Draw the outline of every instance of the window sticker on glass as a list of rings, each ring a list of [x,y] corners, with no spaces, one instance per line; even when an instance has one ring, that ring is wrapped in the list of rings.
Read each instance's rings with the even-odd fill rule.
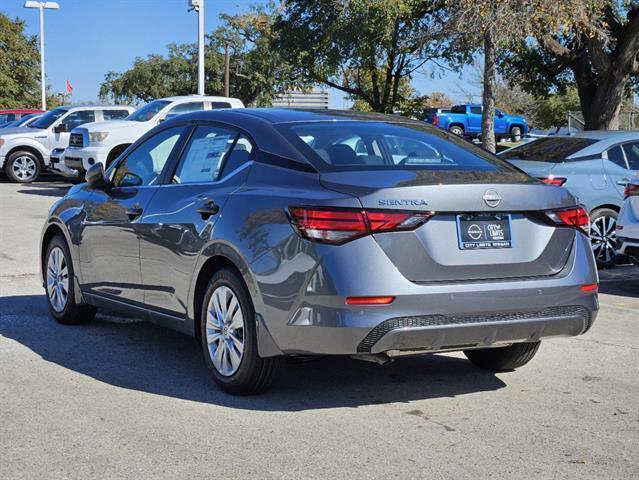
[[[186,154],[178,168],[175,181],[178,183],[191,183],[207,181],[213,181],[218,178],[220,169],[225,155],[235,138],[235,134],[226,130],[216,129],[217,130],[207,132],[206,136],[194,136],[189,146]],[[200,130],[200,134],[204,132]]]

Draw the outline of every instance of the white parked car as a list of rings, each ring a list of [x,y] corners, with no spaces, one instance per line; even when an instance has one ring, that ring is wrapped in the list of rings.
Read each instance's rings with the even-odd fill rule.
[[[52,110],[46,113],[27,127],[8,128],[0,130],[0,166],[10,181],[18,183],[27,183],[36,180],[43,169],[51,168],[51,153],[53,149],[68,146],[71,130],[85,123],[91,122],[125,118],[134,110],[128,106],[64,106]]]
[[[81,176],[95,163],[102,163],[106,168],[130,145],[141,136],[160,123],[177,115],[198,111],[223,108],[244,108],[243,103],[239,99],[214,96],[202,96],[193,95],[171,97],[155,100],[142,107],[123,120],[115,122],[98,122],[87,124],[73,130],[68,147],[64,152],[63,157],[66,167],[79,172]]]
[[[635,261],[639,261],[639,176],[635,176],[625,187],[624,196],[625,199],[619,214],[616,233],[617,247],[617,253],[631,256]]]

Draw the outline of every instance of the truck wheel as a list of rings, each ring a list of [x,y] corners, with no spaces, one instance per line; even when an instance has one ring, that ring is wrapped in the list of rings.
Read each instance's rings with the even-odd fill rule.
[[[467,358],[475,365],[480,368],[495,371],[504,371],[513,370],[527,364],[535,355],[540,345],[540,341],[529,343],[519,343],[506,347],[471,350],[463,351]]]
[[[590,235],[591,243],[596,262],[598,268],[609,268],[615,265],[617,260],[616,247],[616,228],[618,213],[612,209],[606,208],[601,208],[592,212],[590,217],[591,223]]]
[[[522,135],[522,131],[521,127],[517,126],[513,126],[510,130],[512,141],[516,142],[521,140]]]
[[[27,151],[18,151],[9,156],[6,162],[5,169],[5,173],[9,180],[14,183],[30,183],[36,180],[40,174],[41,166],[39,159],[33,154]]]
[[[454,134],[460,136],[464,135],[464,131],[463,127],[456,125],[449,127],[449,131]]]
[[[249,292],[241,278],[232,269],[221,269],[212,276],[202,303],[200,322],[202,345],[206,365],[209,367],[218,386],[229,393],[237,395],[248,395],[260,393],[270,387],[282,362],[281,357],[263,358],[258,355],[257,338],[257,329],[254,310]]]

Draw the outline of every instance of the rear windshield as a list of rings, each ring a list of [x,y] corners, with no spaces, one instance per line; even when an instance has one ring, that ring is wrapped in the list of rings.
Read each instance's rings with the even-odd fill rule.
[[[415,123],[389,123],[369,121],[322,121],[317,122],[280,124],[278,128],[304,155],[320,171],[365,170],[381,169],[406,170],[444,170],[502,172],[520,172],[506,162],[459,137],[438,129]]]
[[[584,138],[566,137],[545,137],[522,145],[511,149],[502,153],[500,157],[505,159],[514,160],[527,160],[554,163],[559,163],[565,161],[567,157],[597,142],[597,140]]]

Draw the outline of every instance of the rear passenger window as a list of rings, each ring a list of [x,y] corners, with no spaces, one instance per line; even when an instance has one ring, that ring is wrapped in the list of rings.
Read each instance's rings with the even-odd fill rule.
[[[123,119],[127,117],[130,113],[126,110],[104,110],[103,113],[103,117],[104,121],[115,120]]]
[[[188,103],[179,104],[174,107],[170,109],[166,116],[166,119],[179,115],[204,110],[204,102],[192,102]]]
[[[482,108],[480,107],[476,107],[474,106],[470,108],[471,114],[477,114],[481,115],[482,113]]]
[[[180,161],[172,181],[175,184],[199,183],[216,181],[219,177],[226,156],[230,150],[237,136],[237,132],[232,130],[219,127],[207,126],[199,126],[193,135]]]
[[[610,161],[623,168],[627,168],[625,160],[624,155],[620,146],[616,146],[607,151],[607,156]]]
[[[232,150],[224,162],[220,178],[223,178],[244,164],[249,161],[253,148],[251,142],[244,135],[240,135]]]
[[[639,142],[634,142],[632,143],[628,143],[623,145],[624,150],[626,154],[628,165],[631,170],[639,170]]]

